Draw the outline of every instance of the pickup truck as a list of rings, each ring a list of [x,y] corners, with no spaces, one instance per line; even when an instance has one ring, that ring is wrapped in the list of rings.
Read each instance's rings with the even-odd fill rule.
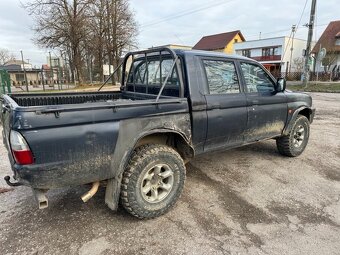
[[[4,177],[9,185],[26,185],[31,187],[41,209],[49,206],[46,193],[49,189],[88,184],[92,184],[92,188],[81,198],[86,201],[94,195],[100,185],[105,186],[105,202],[112,210],[116,210],[120,200],[123,207],[130,213],[139,218],[154,218],[167,212],[179,198],[184,185],[186,174],[185,164],[199,154],[238,147],[266,139],[275,139],[279,153],[292,157],[300,155],[306,147],[315,110],[312,106],[312,100],[309,95],[285,90],[285,79],[280,78],[276,80],[261,64],[249,58],[212,52],[175,50],[167,48],[156,48],[147,50],[128,53],[122,62],[120,75],[121,79],[121,91],[83,93],[17,94],[3,95],[1,99],[1,119],[3,127],[3,142],[6,147],[16,182],[12,182],[9,176]]]

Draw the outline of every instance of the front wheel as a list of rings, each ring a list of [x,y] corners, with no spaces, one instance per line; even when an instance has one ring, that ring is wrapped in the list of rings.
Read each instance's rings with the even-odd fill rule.
[[[184,184],[186,172],[183,160],[179,154],[173,148],[163,145],[144,145],[136,149],[133,154],[123,175],[121,194],[121,201],[124,208],[131,214],[139,218],[153,218],[161,215],[167,212],[175,203],[178,199],[182,191]]]
[[[282,155],[293,157],[299,156],[304,150],[306,148],[309,138],[310,129],[310,125],[309,121],[305,116],[299,115],[298,116],[295,121],[289,134],[288,135],[277,138],[276,142],[278,150]]]

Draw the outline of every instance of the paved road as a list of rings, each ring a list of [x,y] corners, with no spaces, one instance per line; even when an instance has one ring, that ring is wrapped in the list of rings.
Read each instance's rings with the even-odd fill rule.
[[[285,158],[278,154],[273,140],[267,141],[230,151],[202,156],[196,159],[188,165],[188,176],[183,195],[173,210],[164,216],[153,220],[141,221],[130,216],[122,210],[113,213],[104,204],[104,189],[85,205],[79,197],[87,188],[79,187],[49,192],[50,206],[47,210],[38,210],[29,188],[19,187],[12,191],[0,194],[0,254],[199,254],[340,254],[340,94],[313,94],[314,102],[317,108],[317,115],[312,126],[310,143],[304,154],[297,158]],[[0,176],[10,173],[4,147],[0,148]],[[0,187],[5,187],[4,181],[0,181]]]

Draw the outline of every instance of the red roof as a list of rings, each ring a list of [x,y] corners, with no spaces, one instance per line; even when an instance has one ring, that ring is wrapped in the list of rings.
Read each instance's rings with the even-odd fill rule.
[[[321,44],[321,48],[326,48],[327,51],[333,51],[340,52],[340,45],[336,45],[335,43],[337,39],[340,35],[340,20],[336,21],[333,21],[329,23],[329,24],[323,33],[314,47],[312,51],[313,53],[317,53],[318,52],[320,48],[320,44]]]
[[[224,49],[230,41],[232,41],[237,34],[239,34],[242,40],[245,41],[245,40],[240,30],[236,30],[238,31],[235,31],[224,33],[206,36],[202,37],[200,41],[193,47],[193,49],[200,50],[211,50]]]

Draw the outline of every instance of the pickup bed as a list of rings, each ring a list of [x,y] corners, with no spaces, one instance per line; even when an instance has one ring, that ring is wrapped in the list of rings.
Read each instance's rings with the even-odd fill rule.
[[[136,217],[143,218],[153,218],[166,212],[176,202],[182,191],[185,178],[185,163],[189,161],[196,155],[207,152],[232,148],[262,140],[275,138],[279,153],[288,156],[297,156],[302,153],[308,142],[310,127],[315,111],[312,107],[311,97],[302,93],[295,93],[286,90],[284,79],[275,79],[256,61],[242,57],[210,52],[174,50],[166,48],[158,48],[149,50],[128,53],[122,63],[121,82],[122,86],[119,92],[64,93],[52,94],[9,94],[1,97],[1,119],[3,127],[3,141],[7,149],[16,183],[12,183],[7,175],[6,180],[9,185],[28,185],[32,188],[41,209],[48,206],[46,191],[51,189],[92,183],[92,189],[81,198],[86,201],[96,193],[99,185],[106,185],[105,203],[113,210],[117,209],[119,198],[126,210]]]

